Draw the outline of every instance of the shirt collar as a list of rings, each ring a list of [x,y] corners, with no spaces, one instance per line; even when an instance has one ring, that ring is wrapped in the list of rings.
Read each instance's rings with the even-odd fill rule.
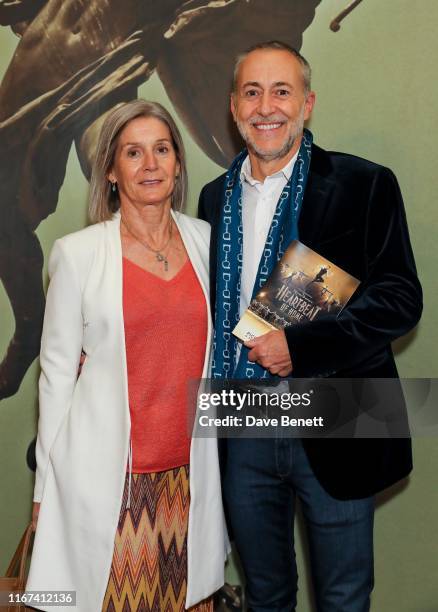
[[[261,181],[254,179],[251,173],[251,167],[249,155],[247,155],[244,160],[241,167],[240,176],[241,181],[245,181],[252,186],[254,186],[261,183]],[[288,162],[285,166],[275,173],[266,177],[267,179],[274,178],[282,176],[288,181],[291,177],[296,160],[298,156],[298,150],[293,158]]]

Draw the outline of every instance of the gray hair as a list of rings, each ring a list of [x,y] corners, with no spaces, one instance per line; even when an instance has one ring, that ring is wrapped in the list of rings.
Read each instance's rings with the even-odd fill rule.
[[[289,53],[298,60],[301,66],[303,79],[304,91],[306,95],[311,91],[311,68],[308,62],[296,49],[284,42],[274,40],[255,44],[237,56],[234,67],[232,89],[232,93],[235,94],[237,90],[237,84],[239,68],[248,55],[254,51],[259,50],[272,50],[285,51]]]
[[[185,207],[188,187],[188,182],[185,151],[181,135],[174,120],[166,109],[160,103],[141,100],[135,100],[116,107],[105,119],[101,129],[98,141],[91,175],[89,197],[89,215],[91,222],[98,222],[109,220],[120,207],[120,203],[118,191],[112,191],[108,175],[112,168],[118,140],[121,132],[130,121],[139,117],[153,117],[163,122],[169,129],[176,155],[180,168],[178,178],[175,182],[175,186],[171,201],[172,208],[181,210]]]

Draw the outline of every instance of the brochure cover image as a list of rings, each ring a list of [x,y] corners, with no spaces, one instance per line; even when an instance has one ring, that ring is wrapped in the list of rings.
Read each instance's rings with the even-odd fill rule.
[[[360,281],[297,240],[293,240],[281,259],[277,264],[267,282],[255,297],[235,328],[232,333],[241,340],[246,341],[275,329],[282,329],[288,326],[313,320],[324,313],[338,314],[356,290]]]

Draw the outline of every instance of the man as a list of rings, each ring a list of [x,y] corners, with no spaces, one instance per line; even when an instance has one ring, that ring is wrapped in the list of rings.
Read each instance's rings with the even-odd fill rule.
[[[256,45],[237,60],[230,110],[248,149],[238,156],[228,172],[203,188],[200,198],[199,215],[211,223],[211,292],[216,324],[213,377],[244,378],[273,376],[322,377],[397,377],[390,343],[416,325],[422,310],[421,288],[417,278],[401,196],[396,179],[390,170],[351,155],[324,151],[312,143],[312,136],[303,126],[313,110],[315,96],[310,87],[310,66],[298,52],[279,42]],[[373,495],[407,475],[413,466],[409,439],[312,440],[282,439],[229,439],[224,446],[223,487],[230,524],[246,576],[247,607],[253,611],[295,611],[297,582],[294,554],[293,516],[296,495],[300,499],[307,530],[317,609],[321,612],[362,612],[369,610],[373,579]],[[296,238],[362,281],[358,292],[340,315],[327,314],[311,322],[268,333],[239,348],[230,332],[255,292],[261,287],[290,241]]]

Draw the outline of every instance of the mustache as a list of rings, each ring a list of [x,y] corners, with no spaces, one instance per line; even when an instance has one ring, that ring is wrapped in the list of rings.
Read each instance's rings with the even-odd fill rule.
[[[249,120],[249,125],[253,125],[257,123],[282,123],[287,121],[287,119],[284,115],[280,114],[276,113],[278,114],[274,114],[267,116],[259,116],[257,115],[253,117]]]

